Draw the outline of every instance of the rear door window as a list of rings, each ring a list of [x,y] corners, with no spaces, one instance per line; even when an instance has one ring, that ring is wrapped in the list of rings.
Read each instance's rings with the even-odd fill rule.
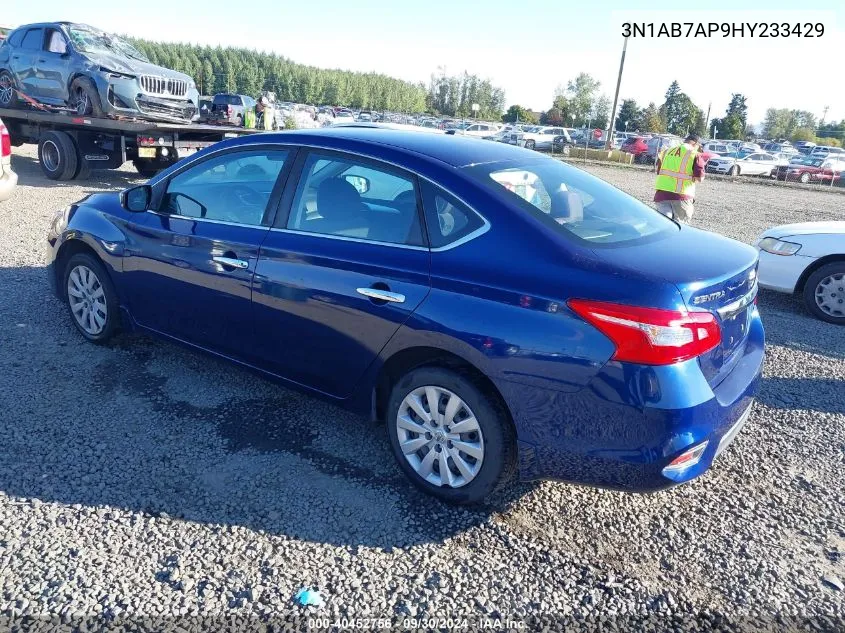
[[[25,50],[35,51],[39,51],[42,49],[43,41],[43,29],[40,28],[36,29],[31,29],[26,32],[20,47]]]

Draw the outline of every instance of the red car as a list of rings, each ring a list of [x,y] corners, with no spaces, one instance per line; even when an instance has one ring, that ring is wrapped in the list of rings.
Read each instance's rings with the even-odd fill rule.
[[[621,151],[634,155],[635,159],[641,155],[646,153],[648,149],[646,141],[643,137],[629,137],[621,146]]]
[[[829,183],[839,177],[845,170],[845,159],[826,157],[828,158],[807,158],[802,161],[779,166],[777,173],[777,180],[799,181],[802,183],[817,182]]]

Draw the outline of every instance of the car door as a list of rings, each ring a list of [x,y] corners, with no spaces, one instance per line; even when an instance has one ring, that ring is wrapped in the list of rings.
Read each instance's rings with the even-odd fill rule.
[[[42,49],[44,37],[44,28],[31,28],[26,31],[19,47],[11,52],[9,63],[11,71],[15,76],[20,90],[32,98],[40,98],[35,71],[35,62]]]
[[[124,271],[129,309],[135,321],[142,326],[248,362],[254,359],[251,307],[252,282],[260,247],[270,228],[270,209],[275,209],[292,152],[281,146],[248,145],[210,154],[189,164],[156,186],[152,211],[141,214],[128,227]]]
[[[313,149],[301,155],[285,193],[276,222],[262,246],[256,269],[253,297],[255,328],[264,367],[284,378],[336,397],[348,397],[369,365],[429,292],[430,254],[424,238],[416,177],[400,168],[354,155]]]
[[[35,57],[34,66],[35,80],[40,98],[47,103],[59,104],[66,103],[68,98],[70,57],[67,40],[62,32],[56,28],[46,28],[43,40],[42,49]]]

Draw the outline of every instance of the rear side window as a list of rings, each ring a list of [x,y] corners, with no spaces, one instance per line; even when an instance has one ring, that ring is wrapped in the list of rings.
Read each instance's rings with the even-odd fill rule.
[[[43,30],[39,28],[40,29],[31,29],[27,31],[22,41],[21,48],[25,50],[41,50],[43,43]]]
[[[439,187],[427,181],[421,180],[421,189],[430,244],[431,248],[441,248],[454,243],[470,235],[484,226],[484,220],[476,213],[456,198]]]
[[[601,180],[550,158],[505,168],[494,164],[475,166],[469,170],[500,196],[523,209],[564,237],[577,239],[591,246],[629,244],[678,229],[676,224],[651,208]]]
[[[20,47],[24,34],[24,30],[17,30],[10,35],[8,39],[8,43],[13,47]]]

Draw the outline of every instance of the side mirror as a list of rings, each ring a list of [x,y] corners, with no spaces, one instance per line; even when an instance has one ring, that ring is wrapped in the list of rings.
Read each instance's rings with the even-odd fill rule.
[[[152,190],[150,186],[145,184],[125,190],[120,193],[120,203],[125,209],[131,212],[143,212],[147,210],[151,201],[152,195]]]
[[[346,181],[353,185],[355,187],[359,194],[363,194],[367,193],[370,189],[370,181],[366,177],[358,175],[350,174],[344,177]]]

